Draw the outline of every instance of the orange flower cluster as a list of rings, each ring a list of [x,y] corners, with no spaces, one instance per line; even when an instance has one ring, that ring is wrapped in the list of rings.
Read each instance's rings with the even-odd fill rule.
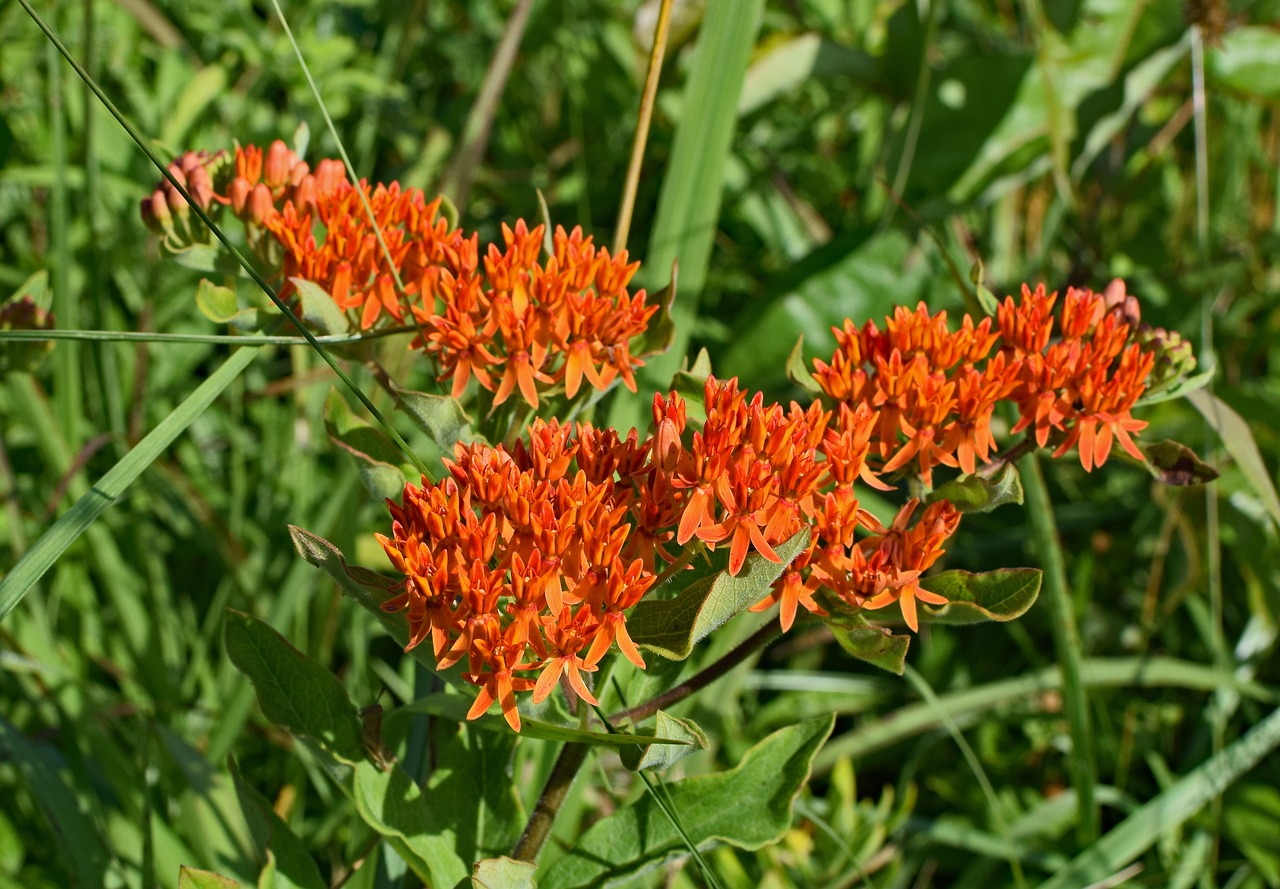
[[[515,693],[529,690],[541,701],[564,676],[577,695],[595,703],[584,677],[614,644],[638,667],[645,663],[626,629],[625,612],[641,599],[663,571],[686,562],[671,546],[728,547],[730,574],[739,573],[750,550],[779,563],[776,547],[807,526],[814,528],[810,543],[757,609],[782,601],[782,626],[789,630],[799,606],[823,614],[811,595],[824,584],[851,607],[880,608],[898,600],[913,630],[917,627],[915,600],[942,601],[919,588],[919,576],[938,559],[960,516],[948,502],[933,503],[912,523],[918,502],[912,500],[888,529],[859,507],[852,488],[856,479],[876,483],[865,463],[874,414],[842,407],[835,427],[822,405],[781,407],[739,390],[736,381],[708,379],[704,391],[705,424],[690,429],[685,400],[675,393],[653,399],[653,432],[644,440],[579,423],[571,427],[537,420],[514,448],[458,444],[446,478],[436,484],[406,485],[401,505],[391,504],[393,535],[377,537],[395,567],[406,575],[404,590],[383,606],[389,611],[407,610],[411,648],[430,637],[440,669],[465,661],[464,677],[482,688],[468,716],[476,717],[498,700],[509,723],[519,729]],[[857,528],[872,535],[855,543]]]
[[[1136,340],[1136,300],[1121,300],[1112,308],[1103,294],[1069,288],[1059,322],[1051,312],[1058,294],[1046,295],[1042,284],[1034,292],[1024,285],[1019,302],[1008,296],[995,317],[976,323],[966,314],[958,331],[949,331],[945,311],[932,316],[922,302],[914,312],[899,307],[881,332],[872,321],[859,328],[849,321],[836,331],[837,349],[829,362],[815,359],[813,375],[825,394],[836,402],[872,410],[877,418],[869,445],[883,474],[911,467],[930,485],[934,466],[957,467],[967,473],[990,461],[996,448],[990,427],[996,403],[1010,399],[1021,412],[1014,433],[1029,428],[1042,448],[1054,440],[1056,456],[1079,444],[1081,463],[1087,471],[1107,460],[1114,437],[1133,457],[1143,459],[1130,435],[1147,425],[1133,418],[1130,411],[1145,390],[1155,357]]]
[[[316,207],[317,203],[348,184],[345,169],[341,161],[334,159],[321,159],[314,170],[282,141],[276,139],[265,152],[258,145],[237,146],[235,153],[234,175],[226,185],[224,195],[219,196],[220,202],[230,205],[235,215],[244,222],[261,226],[277,213],[282,200],[303,209]]]

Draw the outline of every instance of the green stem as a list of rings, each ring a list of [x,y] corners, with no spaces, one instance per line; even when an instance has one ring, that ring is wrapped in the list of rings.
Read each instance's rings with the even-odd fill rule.
[[[1019,463],[1034,550],[1044,570],[1044,587],[1052,614],[1051,623],[1057,657],[1063,676],[1063,700],[1072,742],[1070,766],[1078,801],[1078,836],[1084,844],[1092,843],[1099,836],[1099,815],[1095,799],[1096,771],[1086,696],[1081,673],[1081,646],[1066,574],[1064,557],[1046,484],[1035,452],[1020,459]]]

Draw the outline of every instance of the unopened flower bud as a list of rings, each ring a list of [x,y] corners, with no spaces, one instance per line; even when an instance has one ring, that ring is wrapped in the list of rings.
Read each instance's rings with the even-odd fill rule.
[[[141,201],[140,208],[141,216],[148,229],[161,236],[168,236],[173,234],[173,220],[165,194],[162,189],[157,189]]]
[[[228,198],[234,214],[241,219],[246,217],[249,196],[253,187],[247,179],[237,176],[230,184],[228,188]]]
[[[291,169],[298,161],[296,154],[281,140],[275,140],[267,151],[263,168],[263,178],[266,184],[274,191],[285,185],[288,180]]]
[[[30,295],[19,298],[11,299],[0,306],[0,331],[23,330],[49,330],[55,327],[53,314],[39,306]],[[53,348],[53,341],[14,341],[0,344],[0,377],[9,372],[34,369],[42,357]]]
[[[274,201],[269,188],[263,183],[257,183],[249,195],[247,207],[247,217],[250,222],[261,225],[275,213]]]
[[[1140,323],[1141,315],[1140,306],[1136,297],[1127,294],[1127,288],[1123,278],[1115,278],[1108,285],[1103,293],[1107,311],[1115,315],[1132,329],[1136,329]]]
[[[346,181],[346,172],[342,162],[334,159],[324,159],[318,162],[314,175],[317,197],[327,197],[339,189]]]
[[[294,165],[290,171],[288,179],[288,185],[295,188],[306,178],[310,175],[310,166],[304,161],[299,160]]]
[[[304,212],[315,209],[317,198],[317,190],[315,177],[307,175],[295,187],[292,199],[294,204],[300,212]]]
[[[1198,365],[1190,342],[1186,340],[1176,331],[1168,331],[1162,328],[1144,327],[1138,331],[1137,341],[1144,352],[1149,352],[1155,354],[1155,361],[1148,385],[1148,389],[1158,389],[1191,375]]]

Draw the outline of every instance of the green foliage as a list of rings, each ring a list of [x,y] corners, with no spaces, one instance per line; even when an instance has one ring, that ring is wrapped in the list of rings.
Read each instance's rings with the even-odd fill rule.
[[[1066,608],[1079,633],[1062,652],[1036,576],[1007,566],[1042,564],[1012,467],[988,481],[938,469],[935,491],[968,509],[940,570],[923,581],[952,604],[919,607],[924,632],[912,642],[889,609],[801,622],[775,645],[626,736],[575,715],[559,692],[525,714],[519,743],[500,716],[463,720],[475,690],[456,667],[437,675],[428,641],[405,657],[406,621],[379,608],[395,592],[371,532],[390,528],[381,496],[397,497],[410,459],[351,401],[308,346],[112,340],[0,343],[0,887],[444,886],[699,885],[682,829],[725,887],[1087,885],[1135,866],[1148,886],[1280,886],[1275,846],[1280,568],[1278,293],[1276,3],[1227,4],[1226,33],[1203,45],[1204,104],[1194,96],[1200,58],[1177,0],[1002,3],[801,0],[787,4],[678,4],[628,245],[651,291],[681,272],[678,295],[634,352],[655,352],[635,400],[620,390],[576,408],[576,418],[646,425],[648,396],[669,384],[697,399],[710,369],[783,401],[813,394],[807,361],[830,354],[832,324],[880,318],[899,305],[988,312],[1023,281],[1095,286],[1121,275],[1150,325],[1181,331],[1205,368],[1142,399],[1147,474],[1117,460],[1087,476],[1069,454],[1045,468]],[[266,304],[191,217],[189,246],[165,262],[135,212],[159,175],[60,61],[19,3],[0,7],[0,297],[29,296],[63,328],[196,337],[263,328]],[[482,152],[472,156],[472,195],[450,211],[489,242],[505,220],[546,216],[609,243],[639,101],[644,53],[634,1],[535,2]],[[271,4],[36,4],[115,101],[164,154],[286,138],[313,160],[336,152]],[[285,10],[359,176],[435,189],[476,127],[472,113],[513,4],[362,1]],[[753,555],[737,579],[724,577],[722,548],[632,612],[632,636],[651,650],[650,694],[695,677],[750,633],[740,616],[782,568]],[[363,392],[395,380],[396,428],[428,462],[509,417],[471,416],[404,347],[412,332],[331,353]],[[509,858],[564,742],[591,748],[537,867]],[[303,281],[296,306],[317,331],[346,332],[345,313]],[[384,703],[381,739],[396,762],[372,762],[356,706]],[[616,684],[594,686],[607,712],[633,707],[629,665],[615,663]],[[627,766],[662,769],[679,830]],[[947,728],[960,730],[996,794],[987,795]],[[931,703],[894,675],[910,664],[938,694]],[[911,491],[866,496],[862,505],[884,517]],[[1092,773],[1072,768],[1082,724],[1094,749]],[[1086,798],[1099,812],[1096,840],[1077,830]]]

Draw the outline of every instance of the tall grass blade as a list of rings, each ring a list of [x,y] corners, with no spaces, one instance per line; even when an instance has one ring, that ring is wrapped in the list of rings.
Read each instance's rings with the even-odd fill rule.
[[[9,573],[0,580],[0,622],[11,611],[85,529],[121,496],[129,485],[165,451],[168,447],[256,357],[257,349],[245,348],[236,352],[110,470],[36,541]]]

